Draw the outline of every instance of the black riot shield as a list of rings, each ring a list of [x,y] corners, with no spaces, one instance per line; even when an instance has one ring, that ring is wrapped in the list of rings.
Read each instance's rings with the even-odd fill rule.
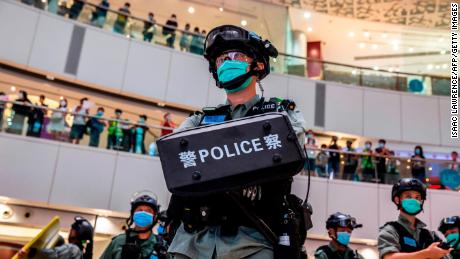
[[[249,186],[290,177],[298,173],[303,167],[305,160],[305,154],[298,141],[295,133],[286,114],[280,113],[268,113],[260,115],[252,116],[212,125],[198,127],[164,136],[157,141],[162,167],[168,190],[174,194],[186,196],[196,196],[238,189]]]

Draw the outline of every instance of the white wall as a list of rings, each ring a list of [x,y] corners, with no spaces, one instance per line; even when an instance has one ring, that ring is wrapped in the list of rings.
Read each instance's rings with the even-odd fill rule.
[[[159,101],[195,110],[205,106],[216,105],[224,101],[224,92],[216,88],[214,80],[209,73],[207,63],[203,57],[156,45],[148,44],[90,26],[77,23],[86,30],[81,51],[79,66],[75,75],[69,75],[64,73],[71,32],[75,22],[39,10],[11,0],[1,0],[0,5],[0,35],[10,35],[0,40],[0,62],[12,62],[42,71],[56,73],[61,77],[68,79],[75,79],[92,86],[110,91],[137,96],[154,101]],[[304,115],[309,128],[373,138],[385,138],[390,142],[404,142],[411,145],[420,144],[460,148],[460,142],[451,140],[449,129],[450,114],[448,97],[424,96],[407,93],[326,82],[326,100],[315,100],[315,84],[320,82],[301,77],[273,73],[262,81],[267,97],[293,98]],[[325,102],[325,127],[314,125],[316,102]],[[16,33],[20,28],[22,33]],[[11,24],[15,24],[13,31]]]
[[[108,210],[120,212],[128,212],[131,195],[140,190],[151,190],[157,195],[162,206],[167,207],[170,195],[166,187],[159,159],[150,157],[49,141],[41,139],[28,138],[4,133],[0,133],[0,189],[0,196],[57,206],[66,206]],[[325,221],[329,215],[338,211],[353,215],[364,227],[354,232],[353,238],[376,240],[379,227],[387,221],[396,219],[397,213],[395,206],[390,200],[391,186],[323,179],[312,177],[309,201],[313,207],[313,216],[314,228],[308,233],[318,236],[326,236]],[[460,193],[430,189],[421,219],[432,229],[436,229],[442,217],[460,214]],[[304,199],[306,195],[307,185],[307,176],[295,176],[293,184],[293,193]]]

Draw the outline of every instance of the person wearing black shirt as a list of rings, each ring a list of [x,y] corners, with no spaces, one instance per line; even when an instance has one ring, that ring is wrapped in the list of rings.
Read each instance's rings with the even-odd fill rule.
[[[339,174],[340,164],[340,154],[337,152],[329,152],[329,162],[328,160],[329,166],[329,175],[332,175],[332,179],[333,177]],[[338,140],[337,136],[333,136],[331,142],[331,143],[328,148],[328,149],[339,150],[340,148],[337,144],[337,140]]]
[[[176,35],[176,28],[178,27],[177,18],[175,14],[172,14],[170,19],[168,21],[167,19],[166,25],[167,26],[163,27],[163,34],[166,38],[167,45],[172,48],[174,48],[174,44]]]
[[[390,156],[389,150],[385,147],[386,143],[385,139],[380,139],[378,143],[378,147],[375,150],[377,156],[376,157],[376,167],[379,183],[385,183],[385,175],[387,174],[386,167],[386,156]]]

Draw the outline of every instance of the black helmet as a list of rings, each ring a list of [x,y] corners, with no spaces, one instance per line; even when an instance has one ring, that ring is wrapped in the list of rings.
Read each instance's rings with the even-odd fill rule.
[[[439,231],[444,234],[449,229],[457,227],[460,228],[460,216],[451,216],[453,217],[449,217],[442,219],[438,228]]]
[[[131,201],[131,214],[133,214],[136,208],[141,205],[145,205],[150,207],[154,210],[155,214],[159,211],[159,206],[157,201],[156,198],[153,197],[153,195],[144,194],[139,196],[138,197]]]
[[[422,196],[422,200],[426,200],[426,185],[421,182],[420,180],[413,178],[401,178],[397,183],[393,185],[391,196],[393,202],[395,203],[395,197],[399,196],[402,192],[406,191],[410,191],[410,190],[419,192]]]
[[[74,219],[74,223],[71,225],[71,229],[73,229],[76,233],[76,239],[80,241],[92,241],[93,239],[94,231],[92,226],[90,222],[86,219],[80,216],[76,216]]]
[[[204,46],[204,57],[209,61],[209,69],[219,87],[217,75],[217,69],[215,61],[217,57],[226,51],[233,50],[238,50],[243,52],[253,58],[253,64],[251,64],[252,70],[258,61],[264,63],[264,70],[256,73],[259,79],[262,79],[270,73],[270,66],[269,57],[277,58],[278,53],[277,49],[267,40],[263,40],[260,36],[253,32],[250,32],[240,27],[232,25],[222,25],[213,29],[207,34]]]
[[[326,229],[332,228],[343,227],[348,227],[352,229],[358,228],[362,228],[362,224],[357,224],[355,218],[343,213],[339,212],[336,213],[331,215],[330,215],[326,222]]]

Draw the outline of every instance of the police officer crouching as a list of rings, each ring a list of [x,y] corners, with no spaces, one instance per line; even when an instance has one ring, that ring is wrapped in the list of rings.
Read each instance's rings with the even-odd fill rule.
[[[328,232],[329,237],[332,239],[329,245],[322,246],[317,249],[315,253],[315,259],[358,259],[363,257],[356,252],[358,251],[353,251],[348,245],[350,240],[351,234],[354,229],[362,227],[362,225],[356,223],[356,219],[351,217],[352,216],[348,215],[338,212],[331,215],[326,222],[326,228]]]
[[[442,220],[438,229],[445,237],[446,238],[446,242],[449,246],[453,248],[453,251],[451,251],[451,256],[455,259],[460,259],[460,238],[459,234],[460,230],[460,216],[454,216],[450,217],[447,217]]]
[[[391,198],[397,207],[400,213],[398,220],[391,222],[387,222],[380,230],[378,238],[378,247],[380,258],[386,259],[399,258],[430,258],[434,259],[443,258],[451,258],[449,254],[452,249],[443,248],[439,238],[432,232],[426,229],[426,224],[416,217],[423,209],[423,205],[427,195],[426,186],[420,180],[413,178],[402,178],[392,188]]]
[[[292,178],[262,184],[235,191],[237,195],[231,197],[225,193],[219,193],[197,197],[178,196],[173,193],[168,210],[168,217],[180,222],[169,250],[176,258],[208,259],[213,258],[285,258],[294,259],[299,258],[306,233],[305,227],[295,219],[302,213],[302,200],[290,194]],[[300,143],[304,143],[305,122],[300,112],[296,110],[294,102],[277,98],[266,98],[256,95],[256,84],[270,73],[269,59],[278,55],[277,49],[268,41],[255,34],[237,26],[225,25],[212,29],[206,37],[204,57],[209,61],[209,69],[216,81],[216,85],[226,91],[227,103],[215,107],[203,109],[203,112],[197,112],[183,122],[177,130],[183,130],[269,112],[286,112]],[[275,238],[270,238],[267,232],[273,232]]]
[[[156,200],[152,194],[146,192],[135,195],[137,196],[131,201],[131,209],[130,216],[127,222],[129,228],[123,233],[113,238],[111,242],[100,257],[102,259],[161,259],[170,258],[167,254],[167,245],[160,237],[154,234],[152,230],[157,221],[156,217],[159,210],[159,206]],[[131,226],[134,222],[134,227]]]
[[[78,216],[74,218],[74,222],[71,226],[68,239],[68,244],[57,245],[55,248],[46,248],[39,250],[33,248],[29,251],[22,250],[18,253],[20,257],[29,257],[44,259],[52,259],[56,258],[67,259],[92,259],[93,251],[93,239],[94,231],[92,225],[83,217]]]

